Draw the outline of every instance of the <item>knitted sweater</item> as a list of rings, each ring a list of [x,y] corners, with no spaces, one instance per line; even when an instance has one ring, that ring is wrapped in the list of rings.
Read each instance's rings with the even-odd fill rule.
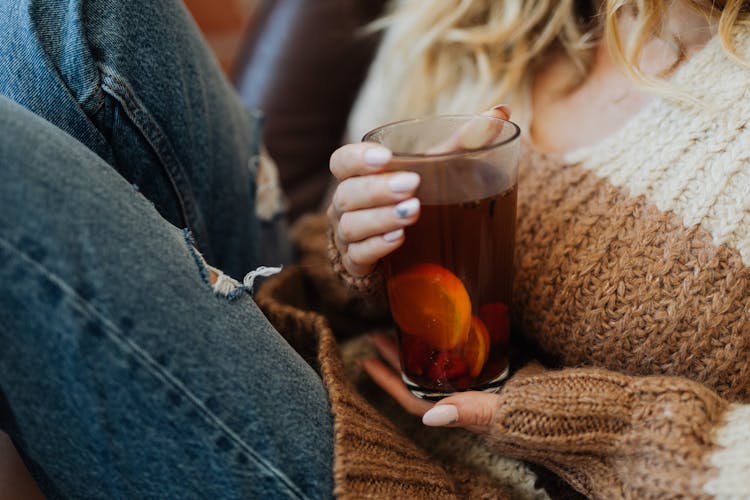
[[[600,143],[560,158],[542,154],[528,145],[520,168],[517,247],[514,306],[518,330],[538,348],[540,357],[571,368],[513,377],[499,395],[498,416],[488,442],[500,454],[545,465],[588,496],[600,498],[662,498],[667,497],[750,498],[750,127],[750,71],[726,57],[716,38],[679,70],[672,81],[704,103],[700,106],[653,100],[619,131]],[[336,424],[336,485],[340,496],[418,497],[468,494],[464,488],[484,476],[466,469],[453,470],[412,449],[411,444],[360,399],[341,371],[325,367],[341,363],[334,347],[327,345],[316,354],[330,392]],[[352,316],[361,300],[334,286],[317,260],[304,273],[320,293]],[[273,293],[258,299],[266,309],[278,308],[288,286],[277,280]],[[734,39],[742,54],[750,55],[750,29],[743,28]],[[361,294],[374,277],[366,281],[347,280]],[[492,482],[481,485],[481,492],[491,495]],[[412,490],[390,489],[400,481]]]

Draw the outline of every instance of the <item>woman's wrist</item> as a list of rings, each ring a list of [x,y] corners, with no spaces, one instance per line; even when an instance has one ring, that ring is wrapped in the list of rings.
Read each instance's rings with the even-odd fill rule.
[[[342,256],[335,243],[333,233],[329,228],[328,235],[327,255],[335,273],[339,278],[350,289],[366,296],[370,296],[382,293],[384,285],[379,263],[368,275],[360,277],[356,277],[349,273],[342,261]]]

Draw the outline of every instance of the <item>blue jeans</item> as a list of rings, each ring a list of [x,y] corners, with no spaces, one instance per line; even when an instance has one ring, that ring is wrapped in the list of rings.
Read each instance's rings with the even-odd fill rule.
[[[332,495],[332,420],[323,382],[267,321],[247,293],[230,300],[212,292],[204,265],[183,228],[189,229],[206,261],[236,276],[266,262],[261,255],[261,224],[254,215],[255,176],[260,128],[257,116],[244,111],[204,46],[193,23],[178,0],[8,0],[0,3],[0,90],[0,378],[0,427],[7,431],[47,498],[326,498]]]

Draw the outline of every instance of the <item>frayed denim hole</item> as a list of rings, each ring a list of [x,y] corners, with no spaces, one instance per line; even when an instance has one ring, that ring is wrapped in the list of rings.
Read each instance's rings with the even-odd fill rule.
[[[208,266],[210,271],[216,274],[216,281],[211,285],[213,290],[214,294],[223,297],[230,301],[236,300],[238,298],[246,291],[246,287],[241,283],[221,271],[210,266]]]
[[[187,228],[183,228],[181,232],[186,243],[188,250],[192,256],[197,267],[201,278],[206,285],[210,288],[212,288],[210,281],[210,273],[206,262],[200,253],[196,249],[194,245],[195,241],[190,230]]]
[[[224,298],[231,302],[242,296],[248,289],[248,287],[232,278],[221,271],[208,265],[203,257],[194,245],[194,239],[189,229],[185,228],[181,232],[186,243],[187,247],[195,262],[202,280],[210,288],[214,295]],[[212,272],[216,277],[215,283],[211,284],[211,276]],[[227,286],[228,282],[230,286]]]
[[[235,289],[227,295],[226,296],[226,297],[230,302],[235,300],[245,294],[246,290],[244,286],[241,285]]]

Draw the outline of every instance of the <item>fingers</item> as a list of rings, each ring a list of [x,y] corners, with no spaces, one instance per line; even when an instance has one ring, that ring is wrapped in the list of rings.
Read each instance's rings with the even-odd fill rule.
[[[358,143],[344,145],[335,151],[330,158],[330,169],[333,175],[340,181],[355,176],[370,174],[377,172],[392,159],[392,152],[384,146],[373,143]]]
[[[385,234],[371,237],[361,241],[348,244],[345,252],[340,250],[342,257],[342,263],[350,274],[355,277],[360,277],[365,276],[370,273],[378,261],[402,245],[404,241],[404,230],[401,228]]]
[[[374,359],[366,359],[362,361],[362,367],[366,371],[376,384],[384,390],[392,397],[409,413],[416,416],[422,416],[427,410],[433,406],[433,403],[420,399],[413,395],[407,388],[400,377],[392,370],[379,361]]]
[[[371,342],[378,352],[383,358],[394,370],[398,371],[401,369],[397,343],[389,336],[382,334],[375,334],[368,336]]]
[[[365,143],[348,144],[341,147],[332,154],[329,167],[332,173],[339,181],[357,176],[370,174],[380,171],[382,167],[391,161],[393,155],[389,149],[379,144],[363,142]],[[475,121],[467,124],[455,137],[448,141],[450,144],[438,145],[433,153],[447,152],[457,149],[473,149],[487,144],[497,136],[502,128],[502,123],[497,124]],[[510,109],[504,105],[498,105],[481,114],[506,120],[510,118]]]
[[[509,107],[505,105],[501,104],[494,107],[480,114],[487,116],[493,117],[505,120],[510,120],[511,112]]]
[[[431,148],[428,152],[432,154],[441,154],[468,149],[476,149],[490,144],[496,139],[503,129],[504,122],[495,120],[489,120],[476,118],[469,121],[459,128],[448,140]],[[498,105],[482,113],[483,116],[505,120],[509,119],[510,115],[510,111],[508,107],[504,105]]]
[[[361,277],[371,272],[377,262],[403,244],[404,238],[404,228],[415,223],[419,216],[420,207],[418,199],[413,198],[420,181],[418,174],[411,172],[382,173],[383,167],[392,160],[392,151],[374,142],[344,145],[332,154],[330,164],[331,173],[340,181],[328,211],[337,249],[341,255],[343,265],[352,276]],[[495,139],[502,129],[503,121],[474,119],[468,122],[445,144],[439,145],[436,153],[481,147]],[[511,115],[507,107],[499,105],[483,114],[487,116],[506,119]]]
[[[392,174],[382,174],[353,177],[343,180],[336,189],[332,201],[335,211],[339,213],[373,207],[393,204],[413,196],[420,183],[420,175],[413,172],[397,172]]]
[[[494,422],[499,395],[475,391],[459,393],[444,399],[434,405],[413,395],[404,384],[400,376],[400,365],[397,346],[394,340],[383,334],[370,335],[371,342],[390,367],[375,359],[367,359],[362,362],[363,369],[369,374],[373,381],[390,395],[407,411],[416,416],[422,416],[423,423],[428,426],[442,426],[461,427],[480,434],[488,434]]]
[[[417,221],[420,211],[420,203],[418,199],[412,198],[395,205],[347,212],[342,215],[339,222],[336,235],[344,245],[359,242],[376,235],[382,235],[413,224]]]
[[[457,138],[457,145],[458,149],[474,149],[483,147],[492,143],[499,135],[503,128],[504,122],[497,120],[475,119],[470,121],[460,129]],[[504,104],[492,108],[481,115],[505,120],[509,118],[509,110]]]
[[[496,409],[498,404],[498,395],[484,392],[464,392],[445,398],[424,414],[422,420],[425,425],[432,426],[445,426],[462,427],[475,432],[484,434],[489,432],[494,421]]]
[[[334,240],[341,256],[343,265],[352,276],[359,277],[367,275],[378,261],[402,245],[404,240],[404,228],[415,223],[419,216],[421,207],[418,199],[412,197],[419,184],[419,175],[411,172],[399,172],[392,174],[384,174],[370,175],[346,179],[338,186],[328,213],[334,232]]]

